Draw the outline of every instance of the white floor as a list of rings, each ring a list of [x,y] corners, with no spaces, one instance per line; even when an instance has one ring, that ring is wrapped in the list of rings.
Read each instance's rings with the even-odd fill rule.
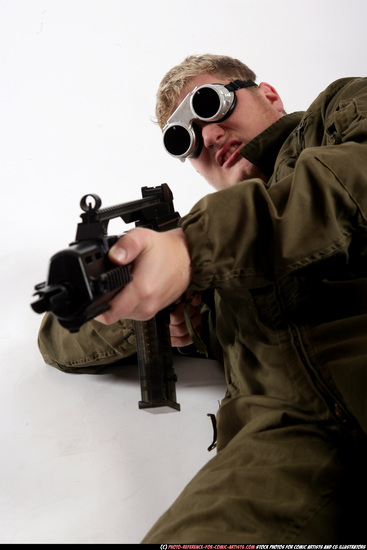
[[[217,451],[207,452],[213,433],[209,413],[215,413],[225,390],[222,370],[216,362],[203,359],[194,360],[178,357],[174,367],[178,376],[177,399],[181,405],[181,411],[155,415],[138,409],[140,390],[137,368],[134,364],[105,375],[71,375],[62,373],[44,364],[36,345],[36,337],[41,318],[30,309],[33,287],[38,282],[39,268],[15,249],[0,260],[2,314],[0,340],[1,368],[0,423],[0,543],[139,543],[153,523],[178,495],[188,481]]]

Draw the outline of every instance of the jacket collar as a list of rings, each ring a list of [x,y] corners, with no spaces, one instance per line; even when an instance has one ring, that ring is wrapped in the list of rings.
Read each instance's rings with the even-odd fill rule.
[[[283,116],[264,131],[257,136],[240,150],[240,154],[260,169],[268,178],[272,175],[276,159],[280,149],[289,135],[299,124],[304,114],[303,110]]]

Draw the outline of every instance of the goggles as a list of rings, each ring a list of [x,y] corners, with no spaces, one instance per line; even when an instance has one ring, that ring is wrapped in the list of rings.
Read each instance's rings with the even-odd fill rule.
[[[228,118],[233,111],[236,104],[236,90],[253,86],[258,86],[252,80],[244,81],[236,80],[227,85],[217,84],[206,84],[196,88],[186,96],[168,120],[163,130],[163,143],[168,153],[184,162],[186,158],[197,158],[200,154],[202,149],[203,143],[200,126],[193,121],[198,120],[208,123],[221,122]]]

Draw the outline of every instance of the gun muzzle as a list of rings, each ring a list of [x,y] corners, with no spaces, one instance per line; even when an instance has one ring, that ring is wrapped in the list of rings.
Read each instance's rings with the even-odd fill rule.
[[[35,292],[34,296],[38,295],[39,299],[31,304],[32,309],[37,313],[43,313],[47,311],[54,311],[66,301],[69,295],[67,288],[63,285],[59,285],[55,284],[47,286],[46,287],[46,283],[41,283],[35,287],[36,292]]]

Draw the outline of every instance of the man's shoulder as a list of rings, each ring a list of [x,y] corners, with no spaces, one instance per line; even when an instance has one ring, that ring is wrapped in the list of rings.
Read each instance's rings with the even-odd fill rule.
[[[319,94],[309,107],[306,112],[315,111],[321,109],[326,109],[338,104],[340,100],[351,98],[357,93],[367,93],[367,77],[344,77],[333,81]]]

